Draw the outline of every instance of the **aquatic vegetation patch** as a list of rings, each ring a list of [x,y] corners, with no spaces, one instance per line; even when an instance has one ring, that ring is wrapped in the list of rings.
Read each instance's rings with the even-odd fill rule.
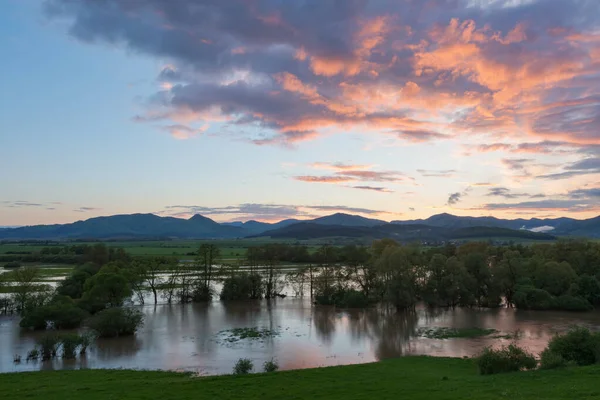
[[[231,343],[236,342],[243,340],[263,340],[267,338],[274,337],[279,335],[278,331],[266,328],[250,327],[243,328],[235,328],[227,330],[221,331],[218,334],[220,340]]]
[[[430,328],[421,328],[417,331],[419,336],[431,339],[467,338],[487,336],[498,332],[497,330],[489,328],[480,328],[476,327],[472,328],[460,328],[438,327],[434,327]]]

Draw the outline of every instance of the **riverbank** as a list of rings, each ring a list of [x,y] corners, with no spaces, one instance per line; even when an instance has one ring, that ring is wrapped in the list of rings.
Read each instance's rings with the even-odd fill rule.
[[[304,399],[395,399],[400,398],[436,400],[469,399],[593,399],[600,398],[597,378],[600,373],[600,366],[580,367],[558,370],[524,372],[486,376],[479,375],[472,359],[421,357],[404,357],[376,363],[290,371],[242,376],[224,376],[201,378],[170,372],[114,370],[45,371],[41,372],[0,374],[0,398],[7,400],[28,398],[45,400],[74,398],[99,399],[185,399],[189,398],[250,399],[275,399],[279,400]]]

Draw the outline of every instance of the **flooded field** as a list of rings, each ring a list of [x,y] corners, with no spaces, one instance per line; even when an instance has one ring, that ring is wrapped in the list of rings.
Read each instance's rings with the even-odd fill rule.
[[[24,357],[34,346],[39,333],[23,332],[18,325],[19,319],[15,317],[0,317],[0,368],[1,372],[74,368],[122,368],[178,370],[192,371],[205,375],[230,373],[236,361],[243,357],[252,359],[259,370],[263,362],[275,358],[283,369],[292,369],[376,361],[381,359],[409,355],[453,356],[457,357],[472,356],[488,345],[499,346],[513,341],[535,353],[541,352],[554,333],[564,331],[572,324],[579,324],[595,330],[600,329],[600,312],[584,313],[519,311],[512,309],[481,310],[477,309],[429,310],[420,306],[415,313],[399,313],[386,309],[345,310],[312,305],[308,298],[289,298],[283,299],[229,304],[217,301],[209,305],[192,304],[184,305],[152,305],[138,306],[145,314],[145,324],[135,337],[99,340],[85,357],[72,361],[65,361],[59,358],[49,362],[29,362],[13,363],[13,356],[18,353]],[[498,333],[476,338],[430,339],[423,336],[423,330],[437,327],[468,328],[476,327],[497,329]],[[236,339],[227,334],[232,328],[255,328],[268,330],[273,334],[259,339]]]

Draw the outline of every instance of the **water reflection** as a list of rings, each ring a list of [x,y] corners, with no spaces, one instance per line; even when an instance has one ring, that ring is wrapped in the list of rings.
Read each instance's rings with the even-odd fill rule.
[[[499,346],[512,340],[491,336],[481,338],[437,340],[418,337],[419,328],[442,326],[460,328],[480,327],[497,329],[502,333],[519,332],[517,343],[535,353],[540,353],[554,333],[563,331],[573,324],[583,325],[596,330],[600,327],[600,312],[578,313],[520,311],[509,309],[484,310],[474,309],[430,309],[423,307],[411,312],[398,313],[394,309],[376,308],[361,310],[341,310],[330,307],[314,307],[308,299],[286,298],[267,301],[178,305],[148,305],[139,307],[145,315],[145,324],[135,337],[99,340],[86,356],[73,361],[56,360],[45,362],[13,364],[13,354],[21,354],[24,360],[27,352],[33,348],[40,334],[20,331],[17,318],[0,317],[0,371],[13,371],[74,368],[131,368],[188,370],[206,374],[229,373],[236,360],[243,357],[251,358],[257,366],[274,357],[284,369],[366,362],[407,355],[420,354],[439,356],[472,356],[488,345]],[[230,343],[222,340],[222,331],[242,327],[266,328],[278,332],[277,336],[254,341],[246,340]]]

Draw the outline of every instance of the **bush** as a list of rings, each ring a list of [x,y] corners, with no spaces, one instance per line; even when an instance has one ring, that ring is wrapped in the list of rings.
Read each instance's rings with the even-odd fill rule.
[[[247,274],[239,274],[225,279],[220,295],[220,299],[223,300],[237,301],[250,299],[251,291],[251,287],[249,279]]]
[[[545,349],[541,354],[541,358],[540,369],[553,369],[565,367],[568,365],[567,361],[560,355],[550,351],[549,349]]]
[[[40,347],[40,352],[42,360],[48,360],[56,356],[60,345],[60,339],[57,335],[51,334],[47,334],[42,336],[38,342],[38,346]]]
[[[579,365],[589,365],[600,361],[600,333],[591,333],[587,328],[579,327],[575,327],[565,334],[554,336],[549,343],[547,350],[562,357],[567,362],[571,361]]]
[[[53,300],[52,304],[29,310],[25,314],[23,318],[20,322],[20,327],[38,330],[42,330],[47,328],[49,324],[56,329],[73,329],[79,327],[88,315],[85,311],[80,308],[75,306],[72,302],[62,301],[59,296],[58,302]]]
[[[192,301],[197,303],[198,302],[209,302],[212,300],[212,296],[213,292],[212,292],[211,288],[203,283],[201,283],[195,287],[192,293]]]
[[[76,334],[66,334],[61,336],[60,340],[62,345],[62,354],[63,358],[69,359],[73,359],[76,357],[77,349],[80,344],[80,336]]]
[[[538,365],[534,356],[514,344],[510,344],[508,347],[504,347],[498,350],[487,348],[476,358],[476,363],[478,367],[480,374],[486,375],[524,370],[533,369]]]
[[[593,307],[586,299],[569,295],[558,296],[554,301],[554,308],[561,310],[572,311],[589,311],[593,309]]]
[[[133,335],[136,331],[143,323],[143,315],[138,309],[115,307],[117,308],[110,308],[99,312],[88,321],[88,326],[93,330],[97,332],[100,337],[115,337]]]
[[[551,294],[544,290],[529,286],[517,286],[514,298],[514,304],[518,309],[547,310],[553,308],[554,304],[554,299]]]
[[[267,361],[263,364],[263,368],[264,372],[268,373],[277,371],[279,369],[279,365],[272,359],[268,361]]]
[[[367,297],[364,293],[354,290],[349,290],[344,292],[340,295],[336,296],[335,303],[336,306],[344,308],[363,308],[369,306],[369,301]]]
[[[20,263],[15,261],[16,262],[11,262],[4,264],[4,268],[7,269],[17,269],[21,267],[21,265]]]
[[[30,350],[27,355],[27,360],[36,360],[39,358],[40,354],[39,350],[35,348],[31,350]]]
[[[253,368],[253,364],[251,360],[246,358],[242,358],[237,361],[237,362],[234,367],[233,372],[236,375],[242,375],[247,374],[251,372]]]
[[[87,350],[88,347],[93,343],[96,338],[96,335],[92,332],[88,332],[83,334],[79,336],[80,348],[80,354],[86,354]]]

